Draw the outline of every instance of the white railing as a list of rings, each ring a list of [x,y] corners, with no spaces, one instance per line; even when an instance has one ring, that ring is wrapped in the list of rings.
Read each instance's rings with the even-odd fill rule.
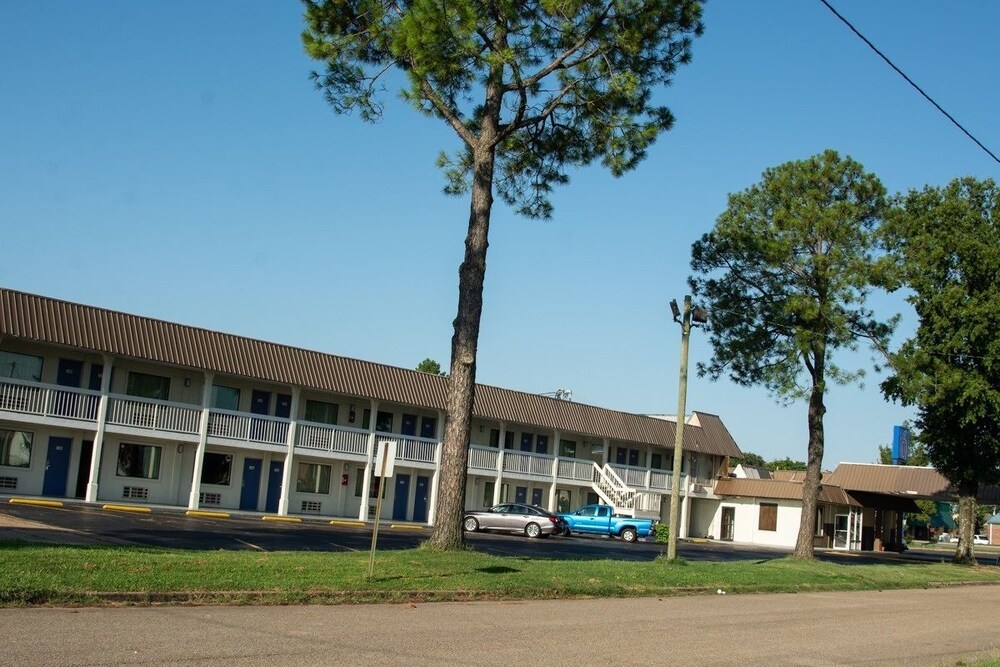
[[[30,383],[6,379],[0,383],[0,410],[45,416],[51,416],[77,420],[96,421],[101,394],[91,391],[37,383]]]
[[[645,469],[617,464],[609,464],[621,480],[627,485],[631,487],[645,488],[647,484],[647,470]]]
[[[594,478],[594,469],[595,463],[590,460],[568,459],[559,459],[557,475],[559,479],[580,481],[585,482],[591,482]]]
[[[618,475],[615,469],[608,465],[599,468],[595,462],[594,467],[594,488],[601,494],[605,496],[605,500],[617,509],[634,509],[635,492],[629,488]]]
[[[504,451],[503,471],[513,473],[537,476],[552,477],[554,457],[509,450]]]
[[[659,513],[661,508],[662,494],[649,492],[636,492],[634,500],[634,510],[638,511]]]
[[[650,475],[650,488],[657,489],[670,489],[672,482],[671,483],[672,474],[668,472],[658,471],[653,470]]]
[[[297,430],[297,439],[296,446],[302,448],[365,456],[368,451],[369,432],[365,430],[343,427],[322,426],[314,423],[299,423]]]
[[[194,434],[198,434],[201,409],[149,399],[127,398],[116,396],[109,396],[107,423],[111,424],[152,430]]]
[[[398,442],[396,451],[397,459],[404,461],[427,463],[434,463],[436,450],[438,445],[437,441],[395,435],[377,434],[377,439],[393,439]]]
[[[474,446],[470,446],[468,468],[475,470],[486,470],[496,473],[498,462],[499,450],[495,448]]]
[[[281,445],[286,444],[289,425],[289,420],[285,419],[255,415],[230,411],[216,410],[211,410],[209,417],[208,436],[251,442]]]

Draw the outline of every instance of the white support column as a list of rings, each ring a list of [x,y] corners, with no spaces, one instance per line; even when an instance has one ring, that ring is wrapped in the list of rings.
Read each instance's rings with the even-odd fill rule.
[[[556,511],[556,505],[560,450],[559,442],[560,440],[560,431],[555,431],[553,439],[554,443],[554,455],[552,481],[549,492],[548,505],[548,510],[552,512]]]
[[[506,428],[505,423],[501,422],[500,425],[496,474],[494,486],[493,505],[499,504],[501,500],[501,490],[503,475],[503,468],[505,452]]]
[[[106,426],[107,413],[109,405],[109,398],[111,371],[113,360],[110,356],[104,356],[101,383],[101,394],[98,407],[98,420],[93,444],[88,483],[86,491],[85,500],[91,503],[97,502],[99,494],[100,470],[100,464],[102,455]]]
[[[677,533],[678,537],[686,539],[688,537],[690,508],[691,504],[690,498],[691,486],[691,462],[689,458],[688,472],[684,480],[683,488],[684,492],[681,499],[680,520]]]
[[[428,525],[435,525],[436,511],[440,478],[441,459],[443,450],[443,439],[446,415],[443,411],[438,411],[438,421],[436,429],[436,435],[437,443],[435,450],[434,462],[435,466],[431,481],[428,515]]]
[[[199,441],[195,456],[191,487],[188,506],[189,510],[195,510],[199,508],[200,488],[200,481],[207,442],[211,398],[214,374],[205,372],[202,396],[202,411],[199,428]]]
[[[371,401],[370,418],[368,426],[369,434],[368,439],[366,461],[362,486],[362,491],[361,506],[359,510],[359,520],[364,521],[368,521],[368,506],[371,489],[371,482],[372,470],[374,462],[375,440],[375,427],[377,418],[378,402],[374,400]]]
[[[603,438],[602,441],[603,445],[602,460],[602,467],[608,464],[610,460],[610,442],[608,438]]]
[[[282,484],[277,513],[281,516],[287,516],[289,508],[289,499],[291,487],[294,461],[293,457],[296,438],[300,392],[300,387],[293,387],[291,396],[290,411],[291,420],[289,426],[287,437],[287,449],[282,474]]]

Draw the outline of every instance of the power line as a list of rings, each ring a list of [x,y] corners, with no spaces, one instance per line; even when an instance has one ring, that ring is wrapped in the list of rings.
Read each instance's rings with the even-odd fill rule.
[[[970,139],[985,152],[996,162],[1000,165],[1000,159],[981,142],[912,80],[842,15],[826,0],[820,0],[825,6],[853,32],[872,50],[879,56],[894,70]]]

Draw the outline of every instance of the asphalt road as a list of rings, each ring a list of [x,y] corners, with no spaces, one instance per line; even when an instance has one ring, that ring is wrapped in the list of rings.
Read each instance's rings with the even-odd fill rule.
[[[136,513],[106,510],[96,505],[69,503],[60,508],[10,504],[0,497],[0,541],[16,540],[73,544],[109,544],[153,546],[186,549],[246,549],[262,551],[300,550],[321,551],[368,551],[371,543],[371,526],[331,525],[328,520],[307,519],[300,523],[262,521],[259,515],[234,515],[228,519],[188,516],[180,510],[155,508],[152,513]],[[471,548],[493,555],[559,559],[604,559],[638,561],[651,561],[665,551],[665,545],[643,542],[628,544],[616,539],[574,536],[532,540],[516,535],[476,533],[466,535]],[[678,544],[678,555],[688,560],[707,561],[761,560],[784,557],[790,550],[712,541],[683,541]],[[849,563],[884,562],[888,560],[917,561],[922,560],[939,561],[950,557],[950,552],[938,550],[926,552],[913,551],[902,554],[819,551],[817,557]],[[413,548],[429,537],[430,530],[413,525],[390,526],[391,522],[382,522],[377,547],[384,550]],[[999,553],[983,552],[979,557],[983,564],[997,565]]]
[[[273,607],[169,607],[0,610],[0,636],[4,637],[2,664],[47,667],[107,665],[262,665],[307,667],[314,665],[625,665],[640,664],[726,667],[748,665],[905,665],[909,667],[955,665],[957,659],[996,654],[1000,649],[997,618],[999,588],[988,586],[906,591],[515,602]]]

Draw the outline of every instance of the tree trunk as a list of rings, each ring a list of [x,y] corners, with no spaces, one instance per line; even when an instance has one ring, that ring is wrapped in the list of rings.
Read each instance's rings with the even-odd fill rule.
[[[453,335],[446,420],[434,531],[430,540],[430,547],[443,550],[461,549],[465,544],[462,523],[464,510],[472,408],[474,399],[477,349],[482,310],[489,224],[493,198],[492,189],[495,151],[491,148],[474,152],[474,170],[471,207],[464,260],[459,271],[459,300]]]
[[[977,514],[977,497],[978,485],[974,484],[962,484],[959,488],[959,509],[958,526],[959,540],[953,560],[956,563],[973,565],[977,564],[974,554],[973,545],[973,538]]]
[[[797,558],[814,558],[814,538],[816,531],[818,493],[821,485],[821,469],[824,450],[824,425],[823,421],[825,413],[823,367],[822,357],[818,355],[818,361],[813,372],[813,384],[808,406],[808,426],[809,438],[806,475],[802,487],[802,511],[799,530],[793,556]]]

